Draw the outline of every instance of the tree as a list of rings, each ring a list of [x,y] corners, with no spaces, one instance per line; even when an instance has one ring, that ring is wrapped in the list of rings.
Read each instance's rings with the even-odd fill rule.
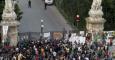
[[[15,11],[17,15],[17,20],[20,21],[22,17],[23,12],[21,11],[17,3],[15,6]]]
[[[115,0],[103,0],[102,6],[103,6],[104,17],[106,20],[105,26],[105,30],[115,30]]]
[[[75,19],[74,18],[78,13],[80,16],[79,29],[81,30],[85,30],[86,29],[85,26],[86,28],[85,18],[88,17],[88,13],[90,8],[91,8],[91,5],[93,0],[55,0],[55,5],[57,6],[59,10],[71,25],[74,25],[72,24],[76,22],[74,21]],[[115,30],[115,0],[103,0],[102,4],[103,8],[104,16],[103,17],[107,20],[105,24],[105,29],[103,30]]]
[[[4,1],[2,0],[0,0],[0,21],[2,20],[2,16],[1,18],[3,11],[4,5]]]
[[[89,4],[90,6],[91,4],[90,0],[83,0],[85,1],[79,0],[61,0],[61,4],[60,2],[59,4],[60,1],[58,0],[55,1],[56,5],[56,7],[57,5],[60,11],[65,17],[68,21],[68,22],[72,23],[71,24],[72,25],[76,26],[76,24],[74,25],[73,23],[77,23],[75,21],[75,17],[78,13],[80,16],[79,29],[82,30],[86,29],[85,28],[85,17],[88,16],[88,11],[90,8]]]

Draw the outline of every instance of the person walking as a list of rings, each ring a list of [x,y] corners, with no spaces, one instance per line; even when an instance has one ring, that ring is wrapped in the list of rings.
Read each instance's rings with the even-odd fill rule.
[[[44,8],[46,11],[47,7],[47,3],[46,5],[47,0],[45,0],[44,3]]]
[[[22,60],[23,58],[27,58],[21,53],[23,52],[19,52],[18,55],[18,60]]]
[[[53,52],[53,60],[56,60],[56,56],[57,54],[54,50]]]
[[[29,0],[28,3],[28,8],[31,8],[31,1]]]
[[[12,60],[16,60],[17,58],[15,53],[12,58]]]
[[[38,49],[36,47],[35,52],[36,56],[35,54],[35,60],[39,60],[38,53]]]

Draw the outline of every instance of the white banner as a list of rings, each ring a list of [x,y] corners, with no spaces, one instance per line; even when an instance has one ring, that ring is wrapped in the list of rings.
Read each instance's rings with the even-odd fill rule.
[[[2,26],[3,32],[3,36],[6,35],[7,35],[8,27],[9,26]]]
[[[46,33],[44,33],[44,37],[50,37],[50,32]]]
[[[8,30],[8,26],[2,26],[3,34],[3,38],[2,42],[4,43],[5,38],[6,40]]]
[[[80,35],[83,36],[84,36],[85,32],[84,31],[80,31]]]
[[[76,42],[81,44],[82,42],[84,45],[85,41],[85,37],[79,36],[73,35],[75,36],[70,37],[69,41],[73,43],[71,44],[74,44],[75,40]]]
[[[84,44],[86,39],[85,38],[85,37],[80,36],[79,39],[80,39],[80,43],[83,43]]]

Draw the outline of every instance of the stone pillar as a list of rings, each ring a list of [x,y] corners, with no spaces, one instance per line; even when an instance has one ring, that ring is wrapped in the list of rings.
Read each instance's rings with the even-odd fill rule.
[[[18,42],[17,41],[18,33],[18,29],[17,31],[18,26],[20,23],[16,20],[17,18],[17,16],[15,12],[14,11],[14,7],[12,1],[13,0],[5,0],[5,7],[3,11],[2,18],[2,22],[1,20],[0,26],[5,26],[3,25],[8,26],[8,30],[7,34],[8,38],[10,41],[10,45],[12,46],[16,46]],[[4,38],[3,36],[2,39]]]
[[[101,4],[102,0],[93,0],[93,2],[91,8],[89,12],[89,17],[86,18],[86,26],[88,33],[97,32],[102,32],[104,28],[104,23],[106,22],[104,18],[102,18],[103,15],[102,8]]]
[[[10,26],[9,28],[8,35],[10,39],[10,45],[12,46],[16,46],[18,42],[18,38],[17,40],[18,36],[18,33],[17,26]]]

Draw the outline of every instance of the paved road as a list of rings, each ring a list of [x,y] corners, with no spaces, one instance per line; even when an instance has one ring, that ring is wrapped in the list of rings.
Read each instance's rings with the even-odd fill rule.
[[[72,29],[67,23],[63,17],[59,12],[55,6],[48,6],[46,11],[45,9],[44,11],[44,5],[42,0],[31,0],[32,4],[32,8],[28,8],[28,0],[18,0],[19,2],[18,3],[20,7],[20,8],[23,12],[23,16],[21,20],[21,23],[19,27],[19,32],[40,32],[40,28],[41,22],[40,22],[42,18],[44,21],[44,26],[45,24],[44,31],[44,32],[55,31],[62,31],[64,27],[66,30],[71,30]]]

